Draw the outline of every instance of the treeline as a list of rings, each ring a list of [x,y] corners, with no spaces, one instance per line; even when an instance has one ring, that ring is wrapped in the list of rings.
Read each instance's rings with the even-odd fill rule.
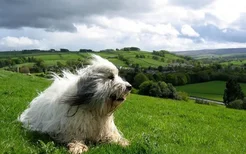
[[[59,73],[60,72],[64,69],[71,70],[69,71],[74,71],[78,68],[83,67],[83,65],[87,65],[89,63],[79,58],[76,60],[68,60],[64,63],[61,63],[59,60],[55,65],[51,66],[48,66],[45,62],[44,60],[33,57],[20,57],[18,58],[14,58],[12,59],[10,58],[6,60],[0,60],[0,67],[6,67],[5,70],[16,72],[25,73],[44,73],[43,76],[44,77],[49,77],[49,73],[47,72],[55,72]],[[23,63],[35,63],[32,65],[28,65],[26,64],[20,67],[15,64],[21,64]]]
[[[27,63],[40,61],[34,57],[30,56],[32,57],[26,57],[12,58],[4,59],[0,59],[0,69],[1,67],[12,66],[18,64]]]
[[[131,83],[136,90],[134,92],[142,95],[146,95],[155,97],[166,98],[181,100],[183,100],[187,101],[188,99],[188,94],[183,92],[179,92],[175,90],[177,89],[170,83],[160,80],[153,80],[148,78],[144,73],[140,72],[136,74],[135,71],[124,70],[120,70],[120,74],[129,82]]]
[[[137,87],[142,83],[138,83],[142,81],[143,80],[134,80],[135,77],[140,73],[144,75],[147,80],[155,81],[156,82],[163,81],[167,83],[171,83],[172,85],[177,86],[188,84],[198,83],[218,80],[222,81],[226,81],[232,78],[237,80],[239,82],[246,83],[246,74],[243,68],[237,67],[239,68],[222,67],[221,65],[217,64],[210,64],[212,65],[205,66],[197,65],[199,66],[187,67],[178,66],[176,67],[166,67],[160,66],[157,68],[150,68],[144,69],[137,66],[131,69],[125,70],[121,70],[122,74],[126,79],[128,81],[132,83]]]
[[[119,48],[113,49],[105,49],[97,51],[96,50],[88,49],[80,49],[77,51],[72,51],[66,48],[60,48],[59,50],[53,49],[46,50],[36,49],[26,49],[19,51],[6,51],[3,53],[11,53],[9,52],[14,53],[16,53],[29,54],[43,52],[106,52],[121,51],[141,51],[141,49],[137,47],[123,47],[125,48],[117,49]]]

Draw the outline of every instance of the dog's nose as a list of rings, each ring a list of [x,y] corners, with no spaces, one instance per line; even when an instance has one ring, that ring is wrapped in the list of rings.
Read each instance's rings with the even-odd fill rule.
[[[132,88],[132,87],[133,86],[129,85],[125,87],[127,88],[126,89],[130,91]]]

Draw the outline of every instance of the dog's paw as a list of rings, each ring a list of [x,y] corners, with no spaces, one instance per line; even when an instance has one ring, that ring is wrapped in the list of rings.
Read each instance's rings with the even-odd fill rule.
[[[88,147],[84,144],[78,141],[74,141],[68,144],[69,152],[72,154],[80,154],[84,152],[88,151]]]
[[[122,139],[117,143],[123,147],[129,146],[130,144],[128,140],[126,139]]]

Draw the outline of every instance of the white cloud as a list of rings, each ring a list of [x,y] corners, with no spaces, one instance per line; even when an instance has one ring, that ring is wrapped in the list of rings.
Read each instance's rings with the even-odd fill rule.
[[[6,48],[16,49],[21,48],[28,48],[39,47],[40,44],[38,40],[27,38],[29,37],[16,37],[6,36],[8,37],[3,37],[5,38],[0,39],[0,46]]]
[[[200,35],[189,25],[183,25],[181,29],[182,34],[186,36],[195,37],[199,37]]]
[[[52,18],[51,23],[47,22],[49,26],[58,26],[59,31],[45,31],[49,27],[41,21],[41,25],[33,25],[34,21],[24,27],[18,29],[12,26],[8,29],[4,28],[0,28],[0,50],[7,49],[18,49],[35,48],[48,49],[53,48],[57,49],[62,48],[67,48],[71,50],[77,50],[81,48],[90,48],[96,50],[107,48],[120,48],[126,46],[137,46],[144,50],[156,50],[160,49],[175,50],[180,50],[193,49],[244,46],[245,37],[243,36],[246,32],[240,19],[240,14],[245,13],[246,1],[236,0],[232,1],[218,0],[206,0],[203,2],[192,0],[184,0],[186,1],[177,0],[173,1],[169,0],[151,0],[137,1],[133,4],[128,1],[119,0],[118,2],[107,4],[101,3],[99,10],[94,12],[89,8],[98,8],[98,4],[94,1],[85,5],[80,5],[86,9],[77,8],[74,1],[74,3],[69,3],[69,7],[62,5],[68,14],[58,14],[62,12],[53,12],[45,16],[48,21]],[[43,19],[39,15],[38,10],[31,10],[35,12],[35,19]],[[14,17],[11,16],[4,18],[12,21],[16,21]],[[78,30],[72,32],[68,25]],[[51,11],[57,6],[49,6]],[[30,0],[28,6],[34,5]],[[21,26],[24,20],[20,20]],[[67,1],[61,1],[65,4]],[[49,5],[54,5],[53,2]],[[70,4],[73,6],[70,9]],[[83,3],[87,4],[85,0]]]

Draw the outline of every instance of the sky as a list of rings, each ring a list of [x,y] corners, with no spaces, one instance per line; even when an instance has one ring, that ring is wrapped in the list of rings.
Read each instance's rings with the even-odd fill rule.
[[[108,49],[113,49],[134,46],[146,51],[161,50],[178,51],[204,49],[227,48],[246,47],[246,1],[242,0],[143,0],[0,0],[0,51],[12,50],[35,49],[55,49],[66,48],[70,50],[89,49],[97,50]]]

